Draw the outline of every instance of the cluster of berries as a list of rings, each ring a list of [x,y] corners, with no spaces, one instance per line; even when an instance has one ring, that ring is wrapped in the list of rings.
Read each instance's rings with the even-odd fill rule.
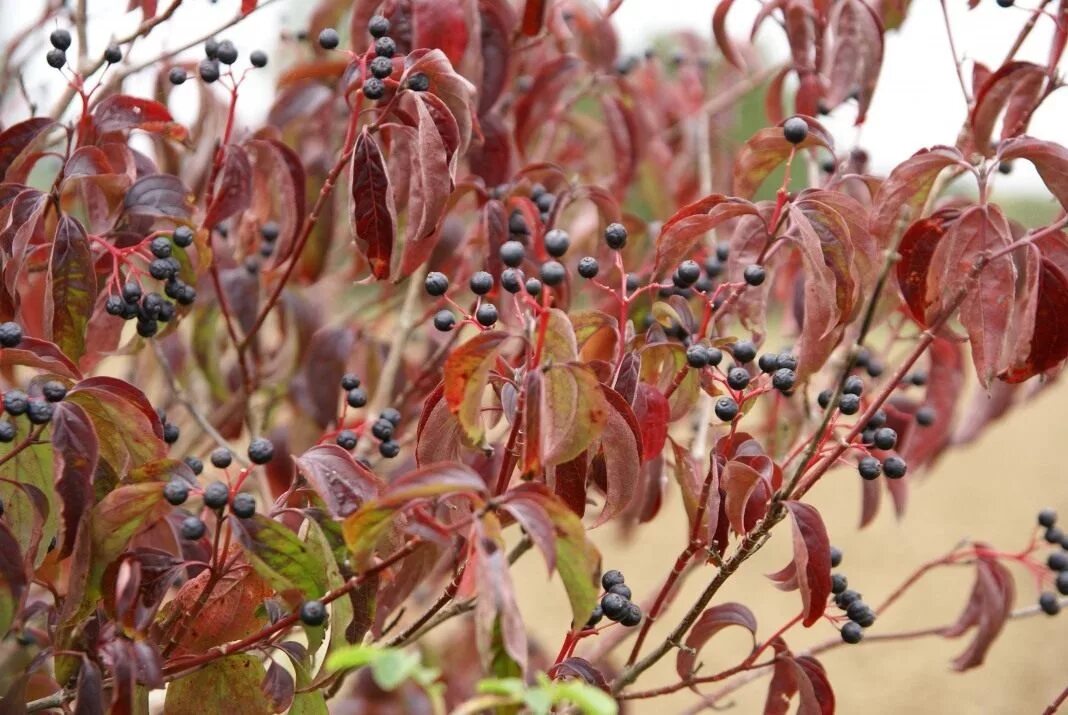
[[[870,606],[863,602],[861,594],[854,590],[848,588],[848,581],[845,575],[840,573],[833,573],[832,578],[832,592],[835,605],[844,611],[849,621],[841,629],[840,633],[843,641],[850,644],[859,643],[863,637],[863,629],[867,628],[874,624],[876,616]],[[835,547],[831,547],[831,564],[834,569],[842,563],[842,552]]]
[[[61,382],[52,380],[40,385],[40,395],[31,395],[22,390],[13,388],[4,392],[1,400],[3,410],[11,419],[0,420],[0,442],[8,443],[14,440],[18,432],[17,427],[13,419],[25,415],[31,425],[37,426],[49,423],[53,417],[55,404],[63,400],[67,393],[67,387]],[[21,344],[23,337],[22,327],[11,321],[0,324],[0,348],[16,348]]]
[[[66,63],[66,52],[72,44],[72,37],[69,31],[65,29],[56,29],[50,33],[49,40],[53,48],[46,53],[46,61],[52,68],[61,69]],[[117,44],[109,44],[103,55],[104,61],[110,64],[116,64],[122,60],[122,53]]]
[[[400,445],[393,438],[401,420],[401,412],[391,407],[383,410],[379,416],[371,425],[371,433],[379,442],[379,454],[388,460],[397,457],[400,451]],[[361,380],[354,374],[346,373],[341,380],[341,387],[346,393],[346,403],[353,408],[363,408],[367,403],[367,394],[361,386]],[[335,437],[336,444],[347,450],[351,450],[355,448],[358,442],[358,436],[356,432],[350,429],[341,429]]]
[[[388,19],[377,14],[369,20],[368,31],[374,40],[373,45],[374,57],[368,65],[370,76],[365,79],[362,88],[363,93],[368,99],[375,100],[381,99],[385,95],[386,89],[385,80],[391,77],[395,69],[393,59],[398,51],[395,40],[389,36],[390,24]],[[319,46],[327,50],[337,49],[340,42],[340,36],[334,28],[326,28],[321,31],[318,37]],[[424,73],[414,73],[407,78],[407,88],[413,91],[427,91],[431,85],[429,79]]]
[[[631,627],[636,626],[641,622],[642,614],[640,607],[630,600],[632,595],[631,589],[625,585],[623,574],[617,570],[610,570],[603,574],[601,582],[605,592],[585,625],[587,629],[593,628],[605,617],[624,626]]]
[[[787,396],[791,395],[797,379],[796,369],[799,361],[796,356],[788,352],[781,353],[766,353],[760,356],[757,365],[761,372],[771,376],[772,387]],[[757,349],[751,341],[738,340],[728,347],[735,364],[726,372],[726,383],[733,391],[741,391],[749,387],[754,377],[746,366],[757,358]],[[723,352],[718,348],[696,343],[688,347],[686,353],[687,364],[692,368],[719,367],[723,358]],[[739,403],[733,396],[725,395],[717,399],[714,408],[716,416],[726,422],[733,421],[740,411]]]
[[[1038,515],[1038,524],[1044,528],[1044,540],[1053,545],[1059,545],[1061,549],[1050,554],[1047,559],[1047,564],[1050,570],[1056,574],[1054,580],[1056,591],[1062,595],[1068,595],[1068,535],[1056,526],[1057,514],[1053,509],[1043,509]],[[1055,615],[1060,612],[1061,605],[1056,593],[1048,591],[1040,594],[1039,605],[1043,611],[1049,615]]]
[[[105,306],[106,313],[126,320],[137,319],[137,333],[146,338],[154,336],[159,330],[159,324],[168,322],[176,316],[175,304],[189,306],[195,301],[197,294],[195,288],[177,277],[182,265],[172,253],[175,246],[184,249],[192,245],[194,237],[191,228],[180,226],[174,230],[170,239],[164,236],[157,236],[151,239],[148,246],[154,259],[149,263],[148,272],[153,279],[164,282],[164,295],[154,291],[145,292],[139,281],[130,280],[122,288],[120,294],[108,295]]]
[[[231,494],[231,489],[225,482],[214,481],[205,486],[201,493],[204,506],[214,511],[218,517],[228,504],[233,515],[244,520],[250,518],[255,514],[256,508],[255,498],[250,494],[242,492]],[[164,487],[163,494],[167,502],[174,506],[181,506],[187,501],[193,486],[187,480],[174,476]],[[251,441],[248,448],[248,458],[254,465],[265,465],[274,458],[274,445],[269,439],[257,438]],[[179,530],[183,539],[194,541],[202,538],[206,532],[206,525],[203,520],[196,516],[187,516],[181,523]],[[210,460],[213,466],[219,469],[225,469],[231,465],[233,456],[229,449],[220,446],[211,453]],[[184,461],[191,469],[196,476],[203,472],[203,463],[195,457],[187,457]]]
[[[221,72],[221,65],[230,66],[237,62],[239,52],[236,46],[231,40],[211,38],[204,43],[205,58],[198,64],[197,70],[200,77],[205,83],[212,83],[219,79]],[[169,69],[168,78],[171,84],[176,86],[184,83],[188,78],[188,74],[184,68],[176,66]],[[261,50],[255,50],[248,55],[252,67],[263,68],[268,64],[268,55]]]
[[[886,425],[887,417],[885,410],[878,409],[865,424],[860,436],[860,442],[863,447],[887,451],[892,450],[897,446],[898,438],[897,432]],[[875,480],[882,474],[892,479],[900,479],[907,474],[907,462],[898,455],[891,455],[882,460],[868,454],[858,461],[858,472],[864,480]],[[864,382],[859,376],[849,375],[843,384],[837,408],[843,415],[855,415],[861,410],[861,398],[864,388]],[[821,408],[826,409],[830,407],[833,393],[830,389],[820,392],[816,400]]]

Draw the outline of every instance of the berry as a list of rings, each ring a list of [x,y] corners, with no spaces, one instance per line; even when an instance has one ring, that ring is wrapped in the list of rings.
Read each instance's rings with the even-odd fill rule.
[[[709,354],[707,348],[698,344],[689,346],[686,351],[686,357],[687,363],[691,368],[700,369],[706,367],[709,362]]]
[[[219,79],[220,73],[218,61],[211,59],[203,59],[198,66],[198,73],[201,79],[207,83],[211,83]]]
[[[628,602],[626,611],[623,616],[618,620],[620,624],[627,627],[633,627],[639,625],[642,619],[642,613],[640,607],[634,603]]]
[[[269,463],[273,459],[274,453],[274,446],[272,442],[265,438],[260,437],[255,439],[249,444],[248,451],[248,457],[253,464],[262,465]]]
[[[791,353],[782,353],[777,356],[777,363],[779,368],[784,368],[796,371],[799,363],[797,356],[796,356]]]
[[[440,331],[445,332],[451,331],[455,326],[456,321],[454,315],[447,309],[442,309],[434,316],[433,323],[435,328]]]
[[[372,37],[377,38],[383,37],[388,34],[390,27],[390,23],[388,19],[380,15],[375,15],[368,21],[368,30]]]
[[[149,272],[152,277],[157,280],[166,280],[173,277],[175,273],[172,264],[168,261],[164,259],[155,259],[149,265]]]
[[[172,505],[178,506],[184,503],[188,498],[189,488],[187,483],[183,480],[176,478],[172,478],[165,486],[163,492],[165,500]]]
[[[723,265],[721,261],[714,256],[710,256],[705,259],[703,267],[706,274],[709,278],[716,278],[723,272]]]
[[[359,387],[361,383],[360,379],[354,373],[345,373],[340,380],[340,385],[342,389],[347,391],[355,389]]]
[[[256,513],[256,503],[254,498],[251,494],[245,493],[240,493],[235,495],[231,503],[231,510],[237,518],[245,519],[250,518]]]
[[[475,318],[479,324],[485,327],[492,327],[497,321],[499,316],[496,306],[490,303],[484,303],[478,307],[475,314]]]
[[[395,458],[400,452],[400,444],[391,440],[383,441],[379,446],[379,452],[381,456],[387,459]]]
[[[204,464],[200,459],[194,456],[187,456],[182,461],[190,468],[194,475],[198,475],[203,472]]]
[[[863,637],[863,630],[859,624],[851,621],[845,624],[840,631],[841,637],[844,642],[850,644],[855,644],[860,642]]]
[[[1055,581],[1057,591],[1062,595],[1068,595],[1068,571],[1062,571],[1057,574]]]
[[[162,236],[158,236],[150,242],[149,248],[152,254],[159,259],[164,259],[170,257],[172,252],[172,247],[169,239]]]
[[[807,122],[799,117],[795,117],[788,118],[783,125],[783,134],[785,139],[792,144],[798,144],[802,142],[806,139],[809,130]]]
[[[189,516],[182,521],[180,528],[181,537],[186,540],[193,541],[198,540],[204,536],[206,532],[206,525],[202,520],[194,516]]]
[[[46,400],[50,402],[58,402],[63,400],[67,392],[67,388],[63,383],[56,381],[47,381],[42,387],[42,393]]]
[[[848,586],[848,581],[845,575],[836,573],[832,575],[832,593],[837,595],[845,591]]]
[[[629,602],[626,598],[616,593],[609,592],[603,596],[600,603],[602,611],[606,617],[613,621],[619,621],[626,613]]]
[[[486,295],[493,289],[493,278],[491,274],[485,271],[478,271],[470,277],[469,286],[471,291],[477,295]]]
[[[886,427],[881,427],[875,431],[873,441],[876,447],[882,450],[888,450],[893,449],[897,442],[897,433],[892,428]]]
[[[632,595],[632,591],[628,586],[622,583],[612,585],[608,591],[619,595],[630,601]]]
[[[174,243],[181,248],[185,248],[192,245],[194,237],[192,230],[186,226],[178,226],[174,231],[172,235]]]
[[[18,416],[26,413],[29,408],[29,399],[25,392],[13,388],[5,393],[2,400],[4,409],[10,416]]]
[[[50,35],[50,42],[54,48],[63,51],[67,50],[71,45],[72,39],[68,30],[64,29],[55,29]]]
[[[357,444],[358,439],[356,434],[351,430],[346,429],[338,433],[335,440],[338,445],[344,449],[349,450],[353,449]]]
[[[1050,554],[1047,560],[1047,564],[1050,569],[1054,571],[1063,571],[1068,569],[1068,554],[1062,551]]]
[[[393,63],[391,59],[383,57],[376,57],[371,62],[369,66],[372,76],[379,79],[385,79],[391,76],[393,69]]]
[[[379,419],[373,423],[371,432],[374,437],[382,442],[388,440],[394,435],[394,426],[390,421]]]
[[[522,273],[514,268],[507,268],[501,272],[501,286],[508,292],[514,294],[522,290]]]
[[[701,268],[694,260],[687,260],[678,266],[677,273],[678,277],[687,285],[691,285],[697,282],[701,275]]]
[[[566,278],[566,270],[562,264],[557,261],[548,261],[541,266],[540,272],[540,276],[543,283],[550,286],[555,286],[560,284]]]
[[[259,68],[265,67],[268,63],[268,56],[263,50],[254,50],[250,55],[250,61],[253,66]]]
[[[725,422],[730,422],[734,420],[739,411],[739,407],[737,403],[733,398],[726,396],[722,396],[716,400],[714,407],[714,411],[717,418]]]
[[[872,416],[865,425],[865,429],[874,431],[882,427],[886,424],[887,418],[886,412],[882,409],[878,409]]]
[[[558,258],[566,254],[570,246],[570,239],[568,233],[560,229],[554,229],[545,234],[544,238],[546,251],[550,256]]]
[[[613,250],[621,250],[625,245],[628,237],[628,233],[625,227],[619,223],[611,223],[605,228],[604,237],[607,244]]]
[[[1057,513],[1052,509],[1046,508],[1039,512],[1037,519],[1039,525],[1045,528],[1050,528],[1057,522]]]
[[[742,390],[746,388],[750,381],[750,377],[749,373],[745,368],[739,367],[734,367],[727,373],[727,382],[730,387],[735,390]]]
[[[3,419],[0,423],[0,443],[9,443],[15,438],[17,431],[15,425],[11,422]]]
[[[357,387],[349,390],[346,396],[347,404],[351,407],[356,408],[360,408],[366,405],[368,399],[365,391],[361,388]]]
[[[390,37],[384,36],[376,39],[374,43],[374,48],[376,56],[391,58],[395,55],[397,50],[395,41]]]
[[[362,89],[363,93],[368,99],[377,100],[383,97],[385,92],[385,86],[381,79],[370,77],[364,83]]]
[[[136,328],[138,335],[144,338],[152,338],[159,330],[158,321],[151,319],[139,319]]]
[[[864,385],[862,379],[856,376],[849,376],[845,381],[843,385],[843,393],[860,396],[863,392]]]
[[[1065,536],[1061,529],[1056,527],[1051,527],[1045,531],[1043,538],[1050,544],[1056,544],[1062,541]]]
[[[853,603],[861,599],[861,594],[851,589],[848,589],[835,596],[835,602],[838,607],[844,610],[848,608]]]
[[[829,406],[832,396],[833,398],[833,393],[830,389],[825,389],[820,392],[817,397],[817,402],[821,408],[825,409]]]
[[[41,425],[46,424],[51,421],[54,413],[54,405],[47,402],[39,402],[35,401],[29,403],[27,413],[28,418],[31,423],[35,425]]]
[[[903,458],[896,456],[892,456],[883,461],[883,470],[887,477],[893,479],[898,479],[904,477],[907,471],[907,464]]]
[[[430,87],[430,82],[428,76],[420,72],[411,74],[407,80],[407,86],[410,90],[418,92],[426,92]]]
[[[932,425],[935,421],[936,416],[933,408],[927,405],[924,405],[919,408],[915,414],[916,423],[924,427]]]
[[[303,624],[310,626],[320,626],[325,622],[327,615],[326,607],[320,600],[309,600],[301,604],[299,611],[299,617]]]
[[[632,292],[638,289],[640,282],[640,277],[633,273],[629,273],[626,277],[625,282],[625,286],[627,291]]]
[[[885,370],[885,364],[880,360],[874,357],[872,357],[867,365],[866,370],[869,376],[875,378],[879,377]]]
[[[210,38],[205,42],[204,49],[206,58],[211,59],[216,59],[219,45],[219,41],[214,38]]]
[[[587,256],[580,259],[577,268],[578,273],[582,278],[591,279],[597,276],[599,271],[599,265],[596,259],[589,256]]]
[[[603,618],[603,612],[599,604],[595,606],[595,607],[585,625],[586,629],[594,628]]]
[[[708,356],[708,364],[713,367],[717,366],[722,362],[723,354],[721,350],[714,347],[707,348]]]
[[[797,378],[796,374],[793,370],[786,368],[780,368],[772,375],[772,384],[775,389],[785,393],[793,389]]]
[[[264,241],[273,242],[279,237],[281,228],[276,221],[266,221],[260,228],[260,234]]]
[[[854,415],[860,410],[860,400],[859,396],[852,394],[845,394],[841,396],[838,407],[841,412],[846,415]]]
[[[427,293],[432,296],[437,297],[444,295],[447,291],[449,286],[448,278],[441,272],[434,271],[427,274],[424,283],[424,287]]]
[[[121,50],[117,45],[111,44],[105,49],[104,56],[105,61],[110,64],[116,64],[122,60],[122,54]]]
[[[125,311],[125,303],[119,295],[113,294],[108,296],[105,305],[106,312],[110,315],[115,316],[122,316]]]
[[[837,568],[841,563],[843,559],[843,553],[838,547],[830,546],[830,562],[832,568]]]
[[[542,291],[542,282],[536,278],[529,278],[525,284],[525,289],[531,296],[536,297],[540,295]]]
[[[7,348],[15,348],[21,343],[23,336],[22,328],[15,322],[8,321],[0,324],[0,347]]]
[[[529,229],[522,213],[517,209],[510,214],[508,223],[509,233],[520,235],[529,235]]]
[[[775,372],[778,368],[778,355],[773,353],[766,353],[759,356],[757,363],[758,367],[763,373],[770,374]]]
[[[239,52],[233,42],[229,40],[221,40],[218,45],[216,55],[217,59],[224,64],[231,65],[237,60]]]
[[[222,469],[229,467],[232,462],[232,454],[228,448],[220,447],[212,451],[209,458],[212,465],[217,468]]]
[[[875,615],[873,610],[859,598],[849,604],[846,609],[846,615],[852,621],[863,627],[869,627],[875,623]]]
[[[332,28],[325,28],[319,33],[318,40],[320,47],[327,50],[331,50],[337,48],[340,42],[340,38],[336,30]]]
[[[1004,8],[1008,8],[1014,5],[1015,0],[996,0],[999,7]]]
[[[203,501],[205,506],[212,509],[220,509],[224,507],[229,500],[229,489],[227,485],[220,481],[214,481],[206,486],[203,493]]]
[[[861,477],[866,480],[873,480],[879,477],[882,472],[882,466],[878,459],[870,456],[865,456],[858,463],[858,471]]]
[[[906,378],[912,385],[919,386],[927,385],[928,377],[926,373],[922,371],[916,371]]]
[[[541,213],[546,214],[551,211],[555,201],[555,197],[552,193],[544,192],[535,199],[535,203]]]
[[[163,439],[168,444],[173,444],[178,441],[180,435],[180,431],[177,425],[169,423],[163,425]]]
[[[380,415],[380,418],[386,420],[394,426],[398,426],[401,420],[401,413],[396,409],[392,407],[388,407],[383,410]]]
[[[1057,615],[1060,610],[1060,604],[1057,595],[1052,592],[1044,592],[1040,595],[1038,603],[1042,611],[1048,615]]]
[[[605,591],[610,591],[614,586],[622,584],[625,582],[624,576],[620,571],[613,569],[604,573],[601,578],[601,585]]]
[[[749,285],[754,287],[759,286],[766,280],[766,272],[762,265],[754,264],[750,264],[744,269],[743,274],[744,281]]]
[[[518,241],[510,240],[501,245],[500,251],[500,257],[502,262],[509,267],[517,267],[521,264],[525,257],[525,247]]]

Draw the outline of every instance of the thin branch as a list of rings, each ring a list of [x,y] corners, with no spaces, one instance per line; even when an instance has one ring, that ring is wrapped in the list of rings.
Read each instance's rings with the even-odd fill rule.
[[[964,79],[962,69],[962,64],[956,49],[955,43],[951,29],[946,0],[941,0],[941,7],[946,29],[947,36],[955,67],[958,79],[965,101],[966,106],[970,106],[971,102],[971,98]]]

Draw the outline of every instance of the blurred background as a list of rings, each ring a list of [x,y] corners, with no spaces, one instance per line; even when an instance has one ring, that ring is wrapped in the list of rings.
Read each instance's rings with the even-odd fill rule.
[[[1059,440],[1068,438],[1068,390],[1056,384],[989,430],[979,443],[952,452],[913,485],[908,512],[900,521],[885,507],[871,526],[858,532],[860,485],[853,469],[839,469],[825,478],[812,495],[845,559],[840,569],[871,604],[878,604],[921,563],[945,553],[964,537],[982,539],[1008,551],[1023,548],[1033,532],[1037,509],[1049,505],[1068,515],[1068,482]],[[966,647],[970,634],[952,642],[937,638],[837,648],[821,657],[835,686],[840,713],[1039,713],[1068,682],[1068,613],[1056,618],[1040,615],[1011,622],[991,651],[985,667],[962,674],[951,672],[949,661]],[[882,77],[866,125],[858,131],[847,108],[826,120],[840,146],[860,145],[870,154],[874,173],[883,173],[921,147],[953,143],[966,111],[952,63],[939,2],[916,0],[903,27],[888,37]],[[623,569],[637,596],[656,588],[684,543],[686,523],[680,500],[669,486],[656,528],[639,529],[634,538],[624,539],[610,527],[593,532],[609,568]],[[239,120],[254,124],[268,111],[273,74],[287,64],[284,38],[302,29],[315,4],[309,0],[277,0],[226,33],[243,51],[262,48],[273,56],[267,71],[250,74],[239,108]],[[638,53],[653,45],[668,53],[662,35],[684,29],[708,38],[713,3],[708,0],[625,0],[615,17],[625,53]],[[950,21],[967,77],[973,60],[997,66],[1030,13],[1021,8],[1002,9],[988,0],[969,12],[965,0],[948,0]],[[872,635],[951,623],[963,607],[973,578],[971,569],[944,569],[925,578],[871,630]],[[725,587],[716,601],[742,600],[754,609],[765,637],[797,611],[798,594],[777,592],[763,576],[785,564],[791,544],[782,532]],[[521,607],[534,635],[546,650],[555,652],[563,636],[545,624],[560,623],[568,607],[559,580],[548,581],[540,558],[520,560],[516,577]],[[165,27],[134,47],[131,59],[135,64],[185,43],[234,16],[239,0],[187,0]],[[1012,175],[998,178],[996,198],[1021,222],[1033,226],[1056,211],[1029,164],[1019,163]],[[101,54],[110,36],[136,26],[138,13],[125,14],[126,0],[89,0],[92,54]],[[25,78],[27,96],[46,112],[62,84],[44,62],[45,35],[26,49],[36,53]],[[1048,99],[1033,118],[1031,134],[1068,144],[1068,95],[1061,91]],[[701,654],[708,673],[738,662],[748,647],[747,637],[726,632]],[[0,0],[0,44],[39,14],[44,3],[34,0]],[[629,712],[680,713],[700,701],[685,690],[667,699],[630,703]],[[760,712],[768,685],[765,678],[730,696],[736,713]],[[1043,62],[1054,24],[1045,17],[1020,51],[1019,58]],[[731,12],[731,32],[743,39],[760,4],[754,0],[738,0]],[[809,631],[793,630],[788,640],[795,651],[837,635],[823,622]],[[177,117],[191,116],[197,90],[192,82],[171,93],[171,108]],[[787,54],[782,35],[770,26],[757,37],[769,61]],[[668,657],[642,680],[642,688],[674,681],[674,659]],[[4,124],[25,114],[25,100],[11,92],[0,99]],[[694,573],[677,603],[691,601],[713,570]],[[1038,591],[1021,573],[1016,606],[1033,605]],[[149,91],[156,77],[143,73],[132,78],[134,91]],[[756,127],[738,127],[743,137]],[[657,627],[649,642],[665,631]],[[199,58],[199,46],[187,54]]]

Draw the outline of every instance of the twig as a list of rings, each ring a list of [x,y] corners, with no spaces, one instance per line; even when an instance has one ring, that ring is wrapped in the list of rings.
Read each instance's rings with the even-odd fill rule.
[[[947,34],[948,41],[953,58],[958,79],[965,101],[966,106],[970,106],[971,102],[971,98],[964,79],[961,67],[961,61],[957,52],[951,28],[946,1],[941,0],[941,7]]]
[[[30,713],[53,709],[61,707],[75,698],[75,691],[68,689],[62,689],[50,695],[28,702],[25,706],[25,712]]]

